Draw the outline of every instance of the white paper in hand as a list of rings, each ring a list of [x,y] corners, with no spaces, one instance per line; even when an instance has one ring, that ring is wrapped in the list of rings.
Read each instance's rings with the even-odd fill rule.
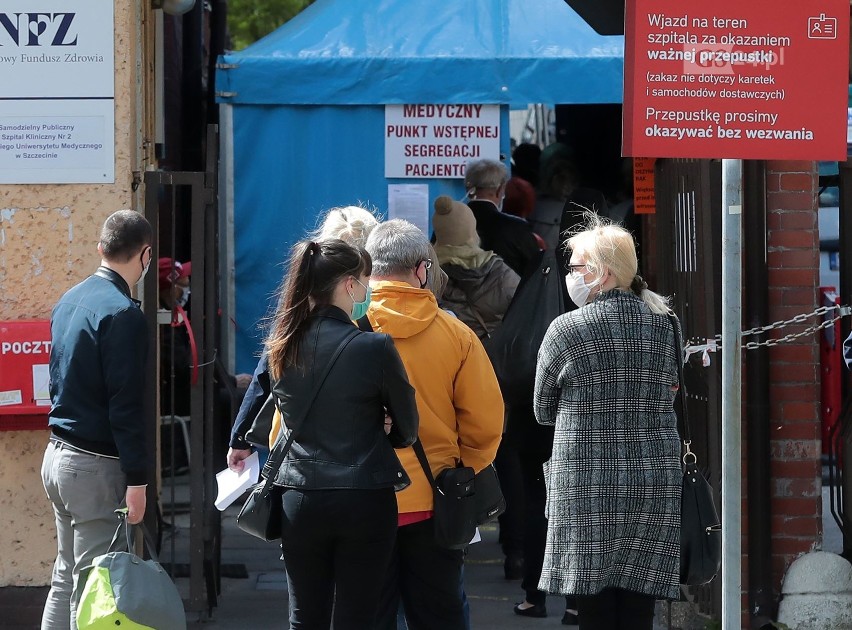
[[[255,452],[243,461],[245,465],[243,471],[238,473],[227,468],[216,474],[218,490],[218,495],[214,503],[215,507],[221,511],[225,510],[231,504],[247,489],[258,480],[260,468],[258,454]]]

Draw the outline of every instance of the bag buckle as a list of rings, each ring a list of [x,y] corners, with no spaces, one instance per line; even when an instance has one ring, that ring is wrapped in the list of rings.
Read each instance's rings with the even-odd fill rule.
[[[697,464],[697,456],[690,450],[691,440],[686,442],[686,439],[683,443],[686,449],[682,457],[683,465],[693,465]],[[690,456],[692,457],[692,461],[687,461]]]

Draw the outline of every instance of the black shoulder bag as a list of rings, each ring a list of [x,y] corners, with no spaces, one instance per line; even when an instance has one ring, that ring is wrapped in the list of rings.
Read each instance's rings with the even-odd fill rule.
[[[690,449],[692,441],[689,424],[685,385],[683,374],[683,351],[680,341],[679,327],[674,316],[668,315],[674,331],[674,342],[678,367],[680,403],[684,431],[683,442],[685,450],[682,458],[684,466],[683,473],[681,503],[681,534],[680,583],[686,585],[700,585],[710,582],[718,573],[721,563],[721,525],[713,498],[711,486],[698,468],[696,455]]]
[[[435,540],[439,546],[450,549],[464,549],[470,542],[474,535],[476,528],[475,474],[473,468],[464,466],[444,469],[436,479],[432,474],[430,466],[421,442],[418,437],[412,447],[433,490],[433,521]]]
[[[358,330],[353,328],[338,346],[313,389],[304,408],[302,415],[294,425],[285,442],[282,433],[278,438],[263,471],[266,480],[257,483],[253,486],[237,518],[237,526],[247,533],[267,542],[280,538],[282,531],[282,492],[274,487],[274,480],[291,446],[297,432],[308,413],[322,385],[339,356],[351,340],[358,334]]]

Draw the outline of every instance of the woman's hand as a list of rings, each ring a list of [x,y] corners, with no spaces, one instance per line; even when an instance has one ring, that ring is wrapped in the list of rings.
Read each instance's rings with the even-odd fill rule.
[[[245,466],[244,461],[252,453],[252,449],[241,449],[229,448],[227,456],[227,463],[229,469],[235,472],[242,472]]]

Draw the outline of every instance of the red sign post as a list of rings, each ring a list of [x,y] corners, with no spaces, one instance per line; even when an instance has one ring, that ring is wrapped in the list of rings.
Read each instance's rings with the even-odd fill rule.
[[[624,117],[624,156],[658,157],[829,160],[845,160],[848,89],[849,7],[848,0],[823,0],[819,2],[779,3],[775,0],[722,0],[712,3],[695,0],[631,0],[626,6]]]

